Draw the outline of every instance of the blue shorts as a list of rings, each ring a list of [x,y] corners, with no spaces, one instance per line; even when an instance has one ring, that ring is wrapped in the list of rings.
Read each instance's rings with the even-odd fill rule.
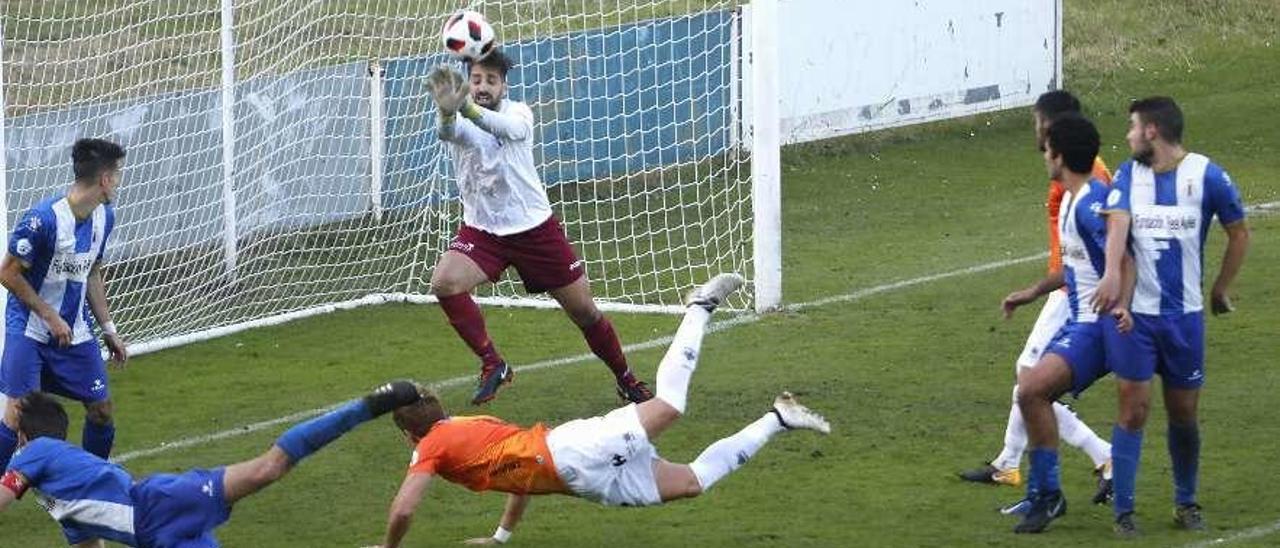
[[[230,518],[230,508],[225,499],[223,482],[225,468],[211,469],[195,469],[179,474],[158,474],[150,476],[133,486],[131,493],[134,502],[135,518],[135,536],[140,547],[151,548],[176,548],[219,547],[213,531]]]
[[[1148,381],[1158,372],[1166,386],[1184,389],[1198,389],[1204,385],[1205,349],[1204,345],[1205,327],[1202,311],[1174,316],[1161,316],[1134,314],[1134,330],[1124,335],[1110,329],[1107,334],[1108,364],[1119,378],[1131,381]]]
[[[108,376],[97,339],[66,347],[60,347],[55,344],[41,343],[22,334],[7,334],[0,364],[0,392],[11,398],[19,398],[33,391],[41,391],[53,393],[85,403],[91,403],[109,399]]]
[[[1070,368],[1072,373],[1072,395],[1077,397],[1097,380],[1109,374],[1107,366],[1102,324],[1096,323],[1085,323],[1069,322],[1060,329],[1050,342],[1044,354],[1056,354],[1062,357]]]

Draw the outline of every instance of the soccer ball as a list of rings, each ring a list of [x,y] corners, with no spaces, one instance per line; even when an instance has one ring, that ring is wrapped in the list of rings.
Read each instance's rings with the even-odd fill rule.
[[[449,17],[443,26],[441,34],[444,49],[458,59],[474,62],[483,59],[493,50],[496,44],[495,35],[493,28],[480,13],[468,10],[459,10]]]

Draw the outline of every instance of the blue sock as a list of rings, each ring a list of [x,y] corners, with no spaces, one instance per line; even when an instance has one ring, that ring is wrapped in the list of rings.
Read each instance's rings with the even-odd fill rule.
[[[1175,490],[1175,503],[1179,505],[1186,505],[1195,504],[1195,495],[1197,487],[1199,455],[1201,445],[1198,424],[1193,422],[1189,424],[1180,424],[1170,423],[1168,429],[1168,449],[1171,458]]]
[[[108,459],[114,443],[115,432],[115,428],[113,423],[102,425],[92,422],[86,418],[82,434],[82,447],[88,452],[104,459]]]
[[[0,471],[6,470],[10,460],[17,447],[17,433],[6,424],[0,421]]]
[[[1031,481],[1036,484],[1039,493],[1047,493],[1060,491],[1058,453],[1056,449],[1044,448],[1033,448],[1030,453],[1031,473],[1030,471]]]
[[[294,426],[282,434],[276,443],[288,456],[291,462],[295,464],[360,424],[374,418],[364,399],[353,401],[325,414]]]
[[[1143,431],[1139,430],[1131,432],[1116,424],[1113,428],[1112,439],[1112,456],[1114,496],[1113,509],[1116,516],[1133,512],[1135,507],[1135,486],[1142,445]]]

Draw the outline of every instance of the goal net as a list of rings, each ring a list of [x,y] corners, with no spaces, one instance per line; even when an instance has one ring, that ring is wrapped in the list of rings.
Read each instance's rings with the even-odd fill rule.
[[[122,143],[128,152],[106,272],[114,316],[137,352],[348,306],[390,301],[428,301],[431,270],[460,224],[461,212],[447,151],[438,140],[423,78],[434,65],[451,61],[440,53],[438,30],[446,15],[464,5],[487,15],[517,66],[509,76],[509,97],[529,103],[536,117],[535,158],[554,207],[586,265],[595,295],[605,309],[672,310],[691,287],[719,271],[753,272],[750,160],[739,141],[738,17],[734,0],[626,1],[533,0],[476,2],[399,0],[89,0],[79,1],[7,0],[0,5],[1,192],[8,230],[25,209],[70,184],[69,147],[77,137],[103,137]],[[486,302],[536,306],[549,302],[526,294],[511,276],[480,291]],[[751,308],[751,290],[731,305]]]

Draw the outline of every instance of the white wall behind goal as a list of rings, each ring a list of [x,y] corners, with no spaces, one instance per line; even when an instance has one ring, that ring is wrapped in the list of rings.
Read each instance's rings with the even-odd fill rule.
[[[1037,95],[1061,85],[1061,0],[778,0],[777,34],[779,69],[778,79],[781,141],[783,145],[1033,104]],[[752,7],[746,6],[743,13],[744,34],[751,32]],[[751,85],[743,88],[744,109],[750,113],[752,98]],[[750,42],[744,41],[744,63],[750,63]],[[745,115],[745,135],[750,138],[750,115]]]

